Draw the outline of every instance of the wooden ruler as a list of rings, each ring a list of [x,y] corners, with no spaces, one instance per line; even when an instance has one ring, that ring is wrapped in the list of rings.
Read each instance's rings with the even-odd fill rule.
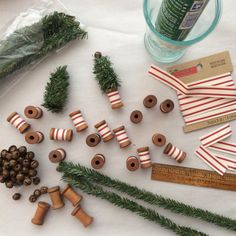
[[[175,183],[190,185],[198,186],[215,188],[219,189],[236,191],[236,174],[225,174],[221,176],[217,173],[213,171],[204,170],[200,169],[183,167],[176,166],[163,164],[154,163],[152,166],[152,170],[151,177],[152,180],[157,180]]]

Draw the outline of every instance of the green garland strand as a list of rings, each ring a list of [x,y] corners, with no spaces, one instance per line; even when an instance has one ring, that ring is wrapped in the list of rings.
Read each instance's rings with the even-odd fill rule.
[[[236,231],[236,220],[202,209],[198,208],[176,201],[172,199],[166,198],[148,191],[143,190],[115,179],[113,179],[98,172],[88,168],[84,167],[79,164],[76,164],[63,162],[58,166],[58,171],[63,172],[67,176],[72,176],[76,178],[81,177],[81,176],[92,182],[103,185],[104,186],[113,188],[129,195],[137,199],[142,200],[150,204],[158,206],[176,213],[197,218],[231,230]]]
[[[95,77],[99,84],[101,91],[104,93],[108,92],[108,91],[113,89],[117,90],[119,86],[120,88],[121,83],[119,79],[112,66],[112,64],[108,56],[101,56],[103,55],[99,52],[97,52],[95,53],[94,62],[94,67],[93,72],[95,75]]]
[[[185,236],[207,236],[207,234],[198,231],[190,228],[188,227],[180,226],[175,223],[169,219],[160,215],[155,211],[149,208],[146,208],[141,205],[137,204],[137,203],[126,198],[124,198],[113,192],[103,190],[103,188],[97,185],[95,185],[91,183],[87,180],[82,177],[81,176],[79,180],[75,180],[74,178],[65,177],[64,175],[64,180],[72,186],[80,188],[82,191],[90,195],[91,195],[104,199],[113,204],[121,208],[126,209],[132,212],[137,214],[142,217],[148,220],[156,223],[161,225],[161,226],[173,231],[174,232],[178,235]]]
[[[44,17],[38,22],[15,31],[4,40],[0,41],[0,79],[5,77],[37,60],[42,58],[50,52],[60,48],[67,44],[69,42],[76,39],[83,39],[87,36],[87,32],[86,32],[80,28],[80,22],[76,21],[75,17],[62,13],[54,12]]]
[[[52,113],[57,113],[62,111],[66,103],[68,96],[69,76],[68,72],[67,71],[67,66],[62,66],[64,67],[58,67],[54,73],[51,73],[50,80],[47,84],[45,89],[44,98],[44,103],[41,105],[43,106],[49,111],[54,112]]]

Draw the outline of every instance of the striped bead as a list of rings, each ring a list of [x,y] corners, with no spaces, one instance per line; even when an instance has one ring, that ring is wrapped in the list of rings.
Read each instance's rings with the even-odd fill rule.
[[[39,143],[43,141],[44,137],[43,133],[39,131],[34,131],[32,132],[27,132],[25,136],[25,141],[30,144],[35,144]]]
[[[151,157],[150,156],[149,147],[142,147],[137,149],[138,155],[140,160],[141,168],[146,169],[151,167],[152,165]]]
[[[119,94],[118,90],[111,90],[107,92],[107,95],[112,107],[112,109],[117,109],[122,107],[123,105],[122,100],[121,102],[121,98]]]
[[[131,143],[127,134],[124,126],[121,126],[113,130],[113,131],[115,134],[118,142],[120,146],[120,148],[124,148],[130,145]]]
[[[66,141],[71,141],[73,137],[73,131],[70,129],[65,129],[51,128],[50,133],[50,138],[51,140]]]
[[[186,153],[176,147],[170,143],[168,143],[164,150],[164,154],[166,154],[173,159],[180,163],[185,159],[186,155]]]
[[[80,132],[88,128],[88,126],[82,115],[81,111],[79,110],[76,111],[69,114],[69,116],[70,116],[73,123],[76,128],[76,131],[79,132]]]
[[[8,116],[7,121],[10,123],[17,129],[22,133],[23,133],[28,129],[30,128],[30,124],[29,124],[16,112],[14,112]]]
[[[108,125],[105,120],[102,120],[102,121],[98,123],[94,126],[97,130],[102,138],[104,142],[108,142],[109,140],[113,139],[114,136],[111,130],[108,126]]]
[[[43,113],[42,109],[40,107],[34,106],[27,106],[26,108],[25,106],[24,112],[25,116],[30,119],[38,119],[42,117]]]

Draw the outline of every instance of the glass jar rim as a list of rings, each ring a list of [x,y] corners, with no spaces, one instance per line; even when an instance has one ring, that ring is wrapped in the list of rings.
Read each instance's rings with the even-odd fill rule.
[[[222,7],[221,0],[215,0],[216,4],[215,5],[215,9],[216,13],[214,19],[211,24],[210,26],[205,32],[193,39],[184,41],[176,41],[169,38],[161,34],[157,31],[153,25],[149,16],[147,7],[148,5],[148,1],[150,0],[144,0],[143,5],[143,11],[145,19],[148,25],[148,26],[155,35],[164,41],[173,45],[180,46],[189,46],[198,42],[202,40],[209,34],[214,30],[218,23],[221,15],[222,9]]]

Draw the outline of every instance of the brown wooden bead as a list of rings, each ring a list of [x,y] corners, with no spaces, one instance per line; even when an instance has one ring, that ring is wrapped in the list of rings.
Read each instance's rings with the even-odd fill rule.
[[[4,183],[5,181],[5,177],[2,175],[0,175],[0,183]]]
[[[35,189],[33,193],[34,197],[35,195],[37,199],[41,194],[41,191],[39,189]]]
[[[34,177],[37,176],[38,173],[36,169],[30,169],[28,173],[28,174],[30,177]]]
[[[95,169],[98,169],[102,168],[105,163],[105,156],[101,154],[97,154],[92,158],[91,162],[91,166]]]
[[[30,151],[26,153],[26,158],[29,160],[33,160],[35,156],[34,152]]]
[[[97,130],[104,142],[107,142],[113,139],[114,137],[114,136],[106,121],[104,120],[101,121],[94,126]]]
[[[62,161],[66,158],[66,153],[64,149],[60,148],[59,148],[55,150],[52,150],[49,154],[49,160],[53,163],[58,163]]]
[[[14,193],[14,195],[12,197],[13,200],[19,200],[21,198],[21,194],[19,193]]]
[[[48,190],[48,187],[44,186],[43,186],[40,188],[41,194],[46,194]]]
[[[37,197],[34,195],[30,195],[29,200],[32,204],[33,203],[37,201]]]
[[[88,135],[86,139],[86,144],[90,147],[94,147],[98,145],[101,141],[101,138],[99,134],[95,133]]]
[[[7,118],[7,121],[10,123],[17,129],[22,133],[23,133],[30,128],[30,124],[29,124],[16,112],[11,113]]]
[[[16,176],[16,180],[20,182],[24,180],[25,176],[24,178],[24,174],[20,173],[19,172]]]
[[[1,156],[2,158],[6,158],[6,156],[8,152],[6,149],[3,149],[1,152]]]
[[[30,178],[26,177],[28,178],[25,178],[23,182],[25,186],[31,185],[32,182]]]
[[[171,112],[174,108],[174,104],[172,100],[168,99],[164,101],[160,104],[160,109],[163,113],[167,113]]]
[[[129,171],[136,171],[139,167],[139,162],[138,158],[134,156],[131,156],[127,158],[126,162],[126,166]]]
[[[20,155],[24,157],[25,156],[27,152],[27,148],[24,146],[22,146],[18,148],[18,153],[19,151]]]
[[[11,158],[17,160],[19,160],[17,159],[21,156],[20,155],[19,151],[15,151],[11,153]]]
[[[157,100],[156,96],[153,95],[149,95],[145,97],[143,101],[143,105],[147,108],[151,108],[155,106],[157,104]]]
[[[98,51],[96,53],[95,51],[94,57],[97,58],[101,58],[102,57],[102,53]]]
[[[42,117],[43,113],[42,109],[40,107],[34,106],[27,106],[26,108],[25,106],[24,112],[25,116],[30,119],[38,119]]]
[[[11,145],[8,150],[8,151],[12,153],[13,152],[18,150],[16,146],[15,145]]]
[[[80,110],[76,110],[78,111],[75,111],[69,114],[70,117],[75,127],[77,132],[81,132],[87,129],[88,127],[88,126],[82,115],[81,111]]]
[[[2,174],[4,178],[8,178],[10,174],[10,172],[9,171],[4,169],[2,173]]]
[[[113,131],[115,134],[118,142],[120,146],[120,148],[124,148],[130,145],[131,143],[131,142],[126,132],[125,127],[126,126],[121,126],[113,130]]]
[[[6,187],[9,188],[13,188],[14,184],[12,181],[8,181],[6,182],[5,183]]]
[[[33,184],[36,185],[38,185],[40,182],[40,178],[39,177],[35,177],[33,180]]]
[[[64,197],[68,199],[72,204],[74,206],[78,205],[81,201],[82,200],[82,196],[77,193],[70,185],[67,185],[61,193]]]
[[[51,128],[50,131],[50,140],[67,141],[72,141],[73,136],[73,132],[72,129],[63,129]]]
[[[41,143],[43,141],[44,137],[43,133],[39,131],[33,131],[31,132],[27,132],[25,135],[25,141],[30,144],[34,144]]]
[[[5,158],[6,160],[10,161],[12,159],[18,159],[14,157],[16,156],[12,154],[14,153],[7,152]]]
[[[76,207],[75,207],[71,214],[73,216],[77,218],[84,226],[85,227],[89,226],[93,221],[93,217],[89,216],[81,207],[82,206],[78,206]]]
[[[155,133],[152,137],[152,140],[153,144],[159,147],[161,147],[165,145],[166,143],[166,139],[164,135],[156,133],[156,135]]]
[[[58,209],[64,207],[64,203],[61,196],[60,191],[60,187],[58,186],[54,186],[56,187],[49,188],[48,191],[50,198],[52,202],[52,208],[54,209]]]
[[[30,167],[34,169],[35,169],[39,166],[39,162],[36,160],[32,160],[30,164]]]
[[[141,122],[143,118],[143,116],[142,112],[138,110],[135,110],[131,113],[130,118],[131,122],[135,123],[136,124]]]
[[[22,162],[22,165],[25,167],[29,167],[30,165],[30,161],[26,159],[25,158]]]
[[[34,216],[31,221],[33,224],[38,225],[43,225],[45,217],[50,207],[50,205],[48,203],[44,202],[38,202],[37,210],[36,211]]]

